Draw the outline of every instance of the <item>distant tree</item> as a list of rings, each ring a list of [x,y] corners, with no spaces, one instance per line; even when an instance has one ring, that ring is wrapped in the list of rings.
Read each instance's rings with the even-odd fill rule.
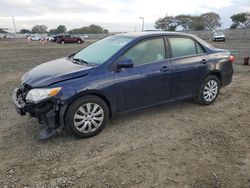
[[[104,29],[103,32],[104,33],[109,33],[108,29]]]
[[[20,33],[25,34],[26,33],[30,33],[31,31],[27,29],[22,29],[21,28]]]
[[[185,29],[186,31],[191,30],[203,30],[205,29],[205,25],[201,17],[201,16],[182,15],[179,15],[175,17],[175,18],[179,27],[180,25],[184,31]]]
[[[166,31],[175,31],[177,26],[178,26],[178,24],[176,18],[171,16],[166,15],[165,17],[161,18],[158,19],[155,23],[155,27],[156,29],[160,29]]]
[[[207,30],[213,30],[221,26],[220,20],[220,16],[217,14],[213,12],[209,12],[207,13],[201,14],[200,17],[202,22],[204,26],[204,29]]]
[[[79,34],[94,33],[108,33],[108,30],[107,29],[103,29],[101,26],[93,24],[89,25],[91,26],[85,26],[83,27],[70,30],[68,33],[73,34]]]
[[[66,29],[65,25],[60,25],[55,29],[50,29],[48,33],[51,34],[57,34],[66,33],[67,31],[67,27]]]
[[[232,23],[231,27],[232,29],[237,28],[250,28],[250,13],[246,13],[242,12],[244,13],[239,13],[234,15],[230,17],[233,23]]]
[[[32,33],[36,33],[40,34],[47,33],[47,29],[49,28],[45,25],[36,25],[35,27],[34,25],[31,31]]]
[[[193,16],[193,20],[191,26],[191,30],[205,30],[205,25],[202,20],[200,16]]]
[[[68,33],[71,34],[84,34],[86,32],[82,32],[81,29],[71,29],[73,30],[69,30]]]
[[[220,20],[220,16],[217,14],[213,12],[207,12],[209,13],[205,13],[198,16],[186,15],[178,15],[174,17],[166,15],[164,18],[159,18],[155,23],[155,28],[164,30],[173,31],[179,26],[184,30],[188,31],[189,30],[212,30],[216,28],[221,26]]]
[[[230,29],[235,29],[239,26],[235,23],[232,23],[231,27],[230,25]]]
[[[56,34],[55,31],[57,29],[51,29],[47,32],[51,35],[52,34]]]
[[[103,33],[103,28],[101,26],[92,24],[89,26],[89,33]]]
[[[62,33],[66,33],[67,31],[67,27],[66,29],[65,25],[59,25],[55,30],[55,31],[57,34]]]
[[[194,18],[193,20],[193,16],[189,15],[179,15],[175,17],[179,27],[180,25],[184,31],[185,30],[187,31],[192,29],[192,25]]]

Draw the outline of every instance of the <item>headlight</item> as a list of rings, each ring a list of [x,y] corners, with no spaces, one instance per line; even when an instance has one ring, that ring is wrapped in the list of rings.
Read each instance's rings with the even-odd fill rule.
[[[63,88],[61,87],[58,87],[54,88],[47,88],[35,89],[31,89],[28,93],[26,97],[26,101],[29,102],[34,102],[36,103],[40,101],[54,96],[58,94],[58,92]]]

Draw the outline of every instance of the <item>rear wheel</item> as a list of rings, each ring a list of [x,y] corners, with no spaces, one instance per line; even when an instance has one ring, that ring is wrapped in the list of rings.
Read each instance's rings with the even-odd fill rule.
[[[65,42],[63,41],[61,41],[61,44],[65,44]]]
[[[81,40],[78,40],[77,43],[80,44],[81,44]]]
[[[67,127],[70,132],[71,133],[78,137],[85,138],[91,137],[97,135],[105,126],[109,116],[109,113],[107,105],[103,100],[98,97],[94,96],[85,96],[83,97],[78,99],[71,104],[66,114],[65,118],[65,122]]]
[[[220,86],[220,82],[218,78],[214,75],[210,75],[206,77],[206,78],[203,82],[199,90],[198,97],[197,95],[196,101],[201,104],[204,105],[208,105],[213,103],[216,99],[219,93]]]

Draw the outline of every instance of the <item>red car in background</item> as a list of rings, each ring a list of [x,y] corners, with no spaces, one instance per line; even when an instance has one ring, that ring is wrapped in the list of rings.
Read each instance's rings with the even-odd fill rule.
[[[61,44],[70,43],[76,43],[80,44],[84,42],[80,37],[77,37],[69,35],[61,35],[57,37],[57,42]]]

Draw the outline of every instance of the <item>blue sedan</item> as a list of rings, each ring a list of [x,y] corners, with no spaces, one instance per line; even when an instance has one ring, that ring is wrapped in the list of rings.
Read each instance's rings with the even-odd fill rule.
[[[141,33],[130,33],[114,35],[98,41],[75,53],[67,57],[44,63],[32,69],[23,76],[21,82],[21,87],[15,89],[12,94],[12,99],[16,109],[22,116],[28,113],[33,117],[37,118],[39,123],[44,125],[39,135],[39,139],[47,139],[64,127],[71,133],[79,137],[84,138],[90,137],[96,135],[103,129],[110,118],[118,114],[155,105],[187,99],[194,99],[199,103],[203,105],[208,105],[213,103],[216,99],[221,88],[227,85],[232,81],[233,69],[232,63],[234,58],[229,51],[215,48],[196,36],[177,32],[143,32]]]

